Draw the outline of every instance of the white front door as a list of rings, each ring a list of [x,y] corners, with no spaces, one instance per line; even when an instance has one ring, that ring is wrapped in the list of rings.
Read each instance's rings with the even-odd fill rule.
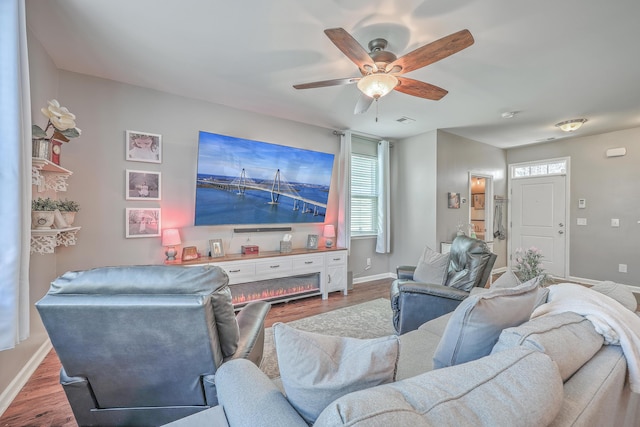
[[[540,177],[511,179],[512,200],[511,209],[511,247],[512,255],[518,247],[526,250],[531,247],[535,247],[541,250],[543,255],[543,267],[547,273],[557,277],[566,277],[566,248],[567,230],[566,199],[566,175],[553,175]]]

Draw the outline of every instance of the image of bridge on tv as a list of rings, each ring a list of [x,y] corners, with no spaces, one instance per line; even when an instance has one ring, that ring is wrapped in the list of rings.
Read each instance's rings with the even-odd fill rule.
[[[277,205],[281,196],[293,199],[293,210],[298,210],[302,209],[302,213],[312,213],[316,217],[319,213],[318,208],[322,208],[326,210],[327,204],[301,196],[298,190],[284,178],[280,170],[276,170],[273,180],[266,180],[258,181],[247,176],[246,170],[243,168],[239,176],[231,180],[227,180],[218,178],[204,178],[198,179],[198,184],[203,184],[207,186],[228,191],[234,191],[239,195],[244,195],[246,190],[256,190],[270,193],[271,199],[269,203]]]

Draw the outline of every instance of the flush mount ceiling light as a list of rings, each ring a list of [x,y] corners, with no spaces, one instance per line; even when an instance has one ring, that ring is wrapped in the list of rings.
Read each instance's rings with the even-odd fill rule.
[[[398,80],[394,75],[382,73],[373,73],[365,76],[360,79],[357,84],[358,89],[368,96],[377,100],[379,98],[391,92],[398,84]]]
[[[572,132],[578,129],[586,122],[587,122],[587,119],[581,118],[579,119],[574,119],[561,122],[556,124],[555,126],[560,128],[562,131],[567,132]]]

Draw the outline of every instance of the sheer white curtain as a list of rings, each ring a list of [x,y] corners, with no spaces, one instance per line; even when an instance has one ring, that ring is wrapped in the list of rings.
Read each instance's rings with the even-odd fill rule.
[[[339,167],[339,173],[338,177],[339,185],[339,202],[338,221],[337,246],[349,249],[351,237],[350,231],[351,195],[351,132],[347,131],[341,135],[340,142]]]
[[[31,124],[25,8],[24,0],[1,0],[0,5],[0,76],[0,121],[2,154],[0,158],[0,217],[2,221],[0,228],[0,244],[2,249],[0,255],[0,350],[12,348],[21,341],[27,338],[29,333],[29,281],[30,231],[31,169]]]
[[[390,183],[389,158],[389,141],[382,140],[378,142],[378,150],[377,154],[378,162],[378,205],[377,210],[378,216],[376,250],[377,253],[390,253],[390,197],[389,193]]]

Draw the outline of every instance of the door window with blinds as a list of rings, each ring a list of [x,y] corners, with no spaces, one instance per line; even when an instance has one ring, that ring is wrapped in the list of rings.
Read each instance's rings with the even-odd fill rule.
[[[353,135],[352,140],[351,173],[351,237],[368,236],[373,236],[377,235],[378,177],[377,140],[369,139]]]

